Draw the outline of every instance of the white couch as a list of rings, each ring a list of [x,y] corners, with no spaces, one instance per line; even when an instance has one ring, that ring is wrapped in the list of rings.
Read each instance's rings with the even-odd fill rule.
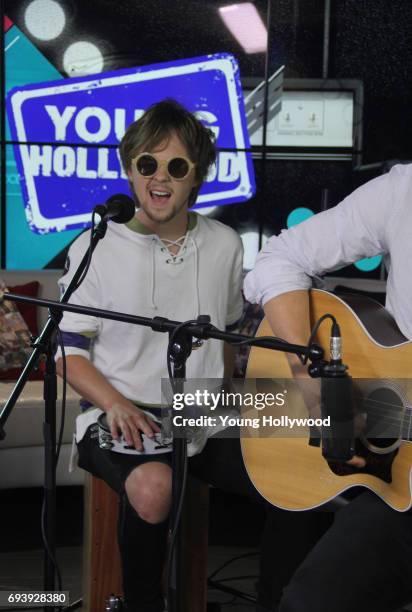
[[[44,416],[43,385],[42,381],[28,381],[19,400],[13,409],[4,427],[6,438],[0,442],[0,489],[10,488],[42,486],[44,477],[42,424]],[[57,472],[57,485],[73,485],[84,484],[84,471],[77,469],[69,474],[68,467],[75,419],[79,411],[79,396],[67,386],[67,395],[66,414],[63,441]],[[8,271],[0,270],[0,276],[8,286],[20,285],[35,280],[40,283],[39,298],[58,300],[57,280],[61,273],[57,270],[23,271]],[[15,384],[8,382],[0,382],[0,405],[3,407]],[[43,327],[48,315],[47,309],[38,308],[39,331]],[[60,405],[62,386],[60,379],[58,383],[57,432],[60,424]]]

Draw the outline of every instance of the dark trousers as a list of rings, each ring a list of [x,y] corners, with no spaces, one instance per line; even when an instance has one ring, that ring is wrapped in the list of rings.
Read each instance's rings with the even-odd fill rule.
[[[346,506],[334,513],[318,512],[290,513],[284,512],[273,513],[267,518],[273,527],[269,531],[275,539],[276,544],[272,551],[273,573],[269,576],[265,568],[260,579],[272,584],[272,602],[278,602],[278,607],[267,601],[269,610],[275,609],[279,612],[387,612],[394,611],[412,601],[412,516],[410,512],[400,513],[393,510],[372,493],[362,492]]]
[[[122,563],[124,593],[130,612],[163,612],[163,604],[161,594],[161,579],[165,556],[167,523],[155,525],[143,521],[128,502],[124,489],[124,483],[131,470],[142,462],[142,458],[129,455],[123,455],[100,449],[96,440],[88,432],[79,445],[79,465],[97,476],[102,478],[120,495],[121,505],[118,524],[118,540]],[[260,503],[264,502],[256,492],[247,475],[241,455],[239,438],[211,438],[201,453],[189,459],[189,470],[191,474],[225,491],[250,496]],[[170,455],[159,455],[156,460],[170,462]],[[262,541],[267,541],[270,537],[266,529]],[[271,565],[271,561],[262,559],[262,566]],[[267,546],[266,550],[271,556],[272,552]],[[268,599],[264,593],[263,599]]]

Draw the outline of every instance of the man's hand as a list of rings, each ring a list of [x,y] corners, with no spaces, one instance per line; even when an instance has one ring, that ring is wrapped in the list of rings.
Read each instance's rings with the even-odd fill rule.
[[[351,466],[359,469],[365,467],[366,463],[366,461],[363,457],[356,455],[354,455],[352,459],[348,460],[346,463]]]
[[[114,403],[112,407],[106,411],[107,421],[110,428],[111,434],[114,439],[119,440],[120,433],[122,433],[128,446],[135,447],[139,452],[144,450],[141,436],[141,432],[152,439],[154,434],[160,432],[160,428],[158,424],[141,410],[132,404],[122,403]]]
[[[321,417],[320,399],[319,394],[317,397],[315,393],[303,393],[307,409],[308,409],[308,417],[317,419]],[[364,416],[359,414],[354,416],[354,436],[358,438],[360,434],[365,428],[365,420]],[[362,456],[354,455],[351,459],[345,462],[346,464],[359,469],[366,467],[366,461]],[[311,389],[312,380],[308,383],[307,379],[303,385],[305,389]],[[312,390],[316,388],[314,383]],[[315,379],[315,383],[319,380]]]
[[[363,414],[356,414],[354,418],[354,430],[355,438],[359,436],[365,429],[366,425],[366,421]],[[366,466],[366,461],[362,456],[355,455],[351,460],[347,461],[347,464],[357,468],[362,468]]]
[[[80,355],[68,355],[67,360],[67,379],[71,386],[83,397],[89,401],[92,405],[101,407],[106,412],[108,424],[113,438],[118,440],[122,433],[128,445],[140,451],[144,450],[141,438],[141,432],[152,438],[160,429],[156,422],[145,414],[113,387],[97,368],[86,358]],[[58,359],[56,366],[58,373],[62,376],[62,359]]]

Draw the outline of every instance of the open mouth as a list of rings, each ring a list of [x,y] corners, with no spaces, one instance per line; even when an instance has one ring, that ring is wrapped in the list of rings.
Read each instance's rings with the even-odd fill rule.
[[[154,203],[160,204],[164,204],[168,202],[172,194],[170,192],[163,190],[150,190],[150,195]]]

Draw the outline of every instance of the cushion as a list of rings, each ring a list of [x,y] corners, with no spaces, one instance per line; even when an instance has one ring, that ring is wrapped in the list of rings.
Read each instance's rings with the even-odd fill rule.
[[[15,304],[2,298],[2,294],[0,294],[0,369],[4,371],[9,368],[23,366],[30,353],[30,335],[28,327]],[[3,291],[6,289],[3,285]]]
[[[37,281],[24,284],[6,288],[1,281],[0,294],[0,380],[17,380],[32,350],[30,345],[31,339],[29,334],[38,335],[36,306],[28,304],[19,304],[1,299],[4,291],[35,297],[37,296],[39,285]],[[37,380],[43,377],[41,371],[34,371],[30,376],[30,380]]]
[[[37,336],[38,334],[37,311],[36,305],[27,303],[16,303],[15,304],[27,325],[32,335]],[[35,298],[38,296],[39,289],[40,285],[38,281],[33,281],[25,284],[12,286],[8,287],[9,292]]]

